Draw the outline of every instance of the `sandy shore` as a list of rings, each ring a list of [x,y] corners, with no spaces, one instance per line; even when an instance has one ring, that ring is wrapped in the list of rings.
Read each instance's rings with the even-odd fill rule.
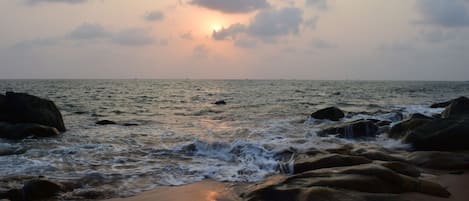
[[[236,194],[234,189],[237,188],[233,185],[235,184],[225,183],[209,180],[198,182],[193,184],[181,186],[173,187],[160,187],[156,189],[146,192],[140,194],[136,196],[127,198],[119,198],[107,200],[108,201],[156,201],[154,200],[163,201],[181,201],[185,200],[196,201],[238,201],[240,200]]]
[[[200,201],[240,201],[241,199],[236,195],[239,190],[239,184],[223,183],[210,180],[204,181],[188,185],[173,187],[162,187],[127,198],[119,198],[107,200],[108,201],[152,201],[156,200],[161,201],[179,201],[183,200]],[[469,191],[467,188],[469,185],[469,173],[461,175],[444,174],[428,179],[437,182],[448,188],[452,195],[450,198],[442,198],[429,196],[417,193],[410,193],[402,194],[402,199],[410,201],[469,201]]]

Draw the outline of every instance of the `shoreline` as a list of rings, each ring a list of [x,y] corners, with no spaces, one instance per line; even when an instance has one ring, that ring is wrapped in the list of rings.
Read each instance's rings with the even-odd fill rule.
[[[104,201],[151,201],[155,200],[162,201],[178,201],[182,200],[201,201],[240,201],[244,200],[239,195],[246,188],[256,184],[236,183],[222,182],[211,180],[204,180],[196,183],[179,186],[164,186],[155,188],[155,189],[140,193],[134,196],[123,198],[115,198],[103,200]],[[435,182],[446,188],[452,195],[448,198],[444,198],[422,194],[423,193],[408,193],[398,194],[398,197],[405,201],[466,201],[469,196],[469,191],[465,189],[469,184],[469,172],[465,172],[460,175],[452,174],[449,172],[440,172],[439,175],[426,174],[422,177],[430,177],[422,179]],[[266,178],[266,180],[275,180],[276,177],[284,177],[279,175]]]

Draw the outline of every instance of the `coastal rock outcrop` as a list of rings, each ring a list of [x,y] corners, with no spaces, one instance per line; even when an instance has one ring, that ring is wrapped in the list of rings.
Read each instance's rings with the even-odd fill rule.
[[[464,117],[456,118],[440,119],[436,119],[425,124],[412,131],[403,138],[403,141],[412,145],[415,150],[440,151],[465,150],[469,150],[469,117]]]
[[[319,119],[327,119],[333,121],[338,121],[345,116],[344,112],[338,108],[336,107],[329,107],[317,111],[313,113],[310,115],[312,118]]]
[[[450,101],[450,103],[445,109],[442,113],[442,118],[458,117],[459,116],[465,115],[469,115],[469,98],[465,97],[460,97],[456,99]]]
[[[108,120],[99,120],[101,121],[97,121],[96,124],[99,125],[113,125],[118,124],[116,122]]]
[[[411,163],[418,166],[426,168],[435,169],[448,170],[452,170],[469,169],[469,154],[459,153],[448,152],[430,151],[419,151],[410,153],[407,157],[407,160]]]
[[[388,137],[397,139],[401,138],[405,136],[410,132],[419,127],[428,123],[432,121],[433,119],[432,117],[428,117],[424,115],[420,114],[416,113],[418,114],[413,114],[410,118],[395,125],[391,128],[388,134]]]
[[[7,92],[6,95],[0,98],[0,112],[2,113],[0,116],[0,121],[12,123],[34,123],[56,128],[58,130],[62,132],[66,131],[62,116],[56,105],[52,101],[48,100],[24,93]]]
[[[255,186],[242,195],[246,200],[292,200],[296,201],[309,200],[308,197],[317,196],[321,194],[309,194],[310,190],[319,187],[323,187],[346,190],[340,192],[345,193],[351,191],[355,193],[372,193],[376,196],[381,196],[377,194],[416,192],[442,197],[449,197],[450,193],[443,187],[439,184],[403,175],[383,166],[374,164],[366,164],[348,167],[320,169],[297,174],[278,181],[268,181],[262,184]],[[344,197],[330,200],[350,200]],[[359,196],[360,200],[367,200],[366,197]]]
[[[297,158],[294,163],[293,169],[295,174],[317,169],[326,168],[337,167],[350,166],[369,163],[373,161],[366,158],[358,156],[354,156],[335,154],[327,154],[325,155],[321,155],[313,157],[309,157]]]
[[[42,125],[33,123],[22,123],[12,124],[8,123],[0,122],[0,138],[13,139],[22,139],[30,136],[39,137],[51,137],[59,135],[60,133],[56,128]]]
[[[318,133],[321,136],[336,134],[337,134],[338,137],[345,138],[358,138],[375,137],[378,133],[378,129],[379,129],[372,120],[358,120],[354,121],[329,127],[322,130]]]
[[[51,198],[55,196],[59,193],[64,191],[65,187],[61,184],[47,180],[43,179],[36,179],[26,182],[21,189],[13,189],[6,192],[0,194],[0,198],[5,198],[11,201],[25,201],[42,200]]]

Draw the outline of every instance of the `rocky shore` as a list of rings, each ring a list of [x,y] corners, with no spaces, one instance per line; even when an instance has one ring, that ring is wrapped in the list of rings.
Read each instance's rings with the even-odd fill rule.
[[[186,187],[168,187],[125,200],[156,200],[160,196],[159,200],[180,200],[179,192],[190,192],[200,197],[189,200],[210,200],[283,201],[287,200],[298,201],[320,200],[325,201],[392,201],[440,199],[456,200],[454,188],[459,188],[468,178],[466,172],[469,168],[469,98],[462,97],[441,103],[436,103],[430,106],[445,108],[442,113],[431,117],[420,114],[414,114],[396,124],[375,119],[361,119],[348,122],[341,121],[346,113],[335,106],[314,112],[310,118],[332,122],[317,133],[321,136],[333,135],[340,138],[353,139],[355,143],[345,145],[337,148],[321,150],[313,148],[305,150],[300,150],[293,147],[277,154],[280,172],[285,174],[270,177],[256,184],[230,184],[208,181]],[[0,138],[15,140],[30,138],[55,137],[66,131],[65,125],[58,109],[52,101],[21,93],[8,92],[4,95],[0,95]],[[76,182],[64,183],[49,180],[45,177],[17,179],[25,184],[20,188],[7,189],[0,184],[0,200],[23,201],[47,199],[53,199],[60,195],[68,194],[77,195],[74,191],[82,185],[87,185],[88,180],[84,179]],[[400,140],[410,145],[411,149],[389,149],[365,143],[369,139],[373,138],[384,132],[388,137]],[[0,147],[0,155],[21,154],[21,147]],[[101,199],[107,196],[89,194],[76,197],[76,199]],[[101,121],[98,125],[115,124],[110,121]],[[445,182],[444,178],[452,177],[450,182]],[[173,195],[163,193],[173,191]],[[457,191],[458,196],[465,193]]]

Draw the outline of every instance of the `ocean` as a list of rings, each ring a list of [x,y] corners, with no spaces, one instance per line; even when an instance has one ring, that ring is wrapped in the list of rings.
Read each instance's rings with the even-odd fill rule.
[[[68,131],[56,138],[28,139],[17,141],[0,139],[0,147],[14,147],[23,150],[20,154],[0,156],[0,179],[41,175],[56,181],[86,181],[87,185],[81,186],[79,190],[99,190],[114,196],[127,196],[159,186],[188,184],[206,179],[236,182],[255,182],[275,174],[289,174],[279,164],[289,166],[293,161],[278,156],[289,149],[331,148],[350,143],[363,143],[374,144],[393,149],[405,149],[409,147],[399,141],[387,138],[385,132],[376,138],[363,141],[330,137],[318,137],[317,132],[322,128],[335,123],[308,118],[312,112],[330,106],[336,106],[347,112],[343,122],[359,119],[374,119],[390,121],[394,124],[414,113],[433,115],[443,110],[428,108],[431,103],[448,100],[461,96],[469,96],[469,82],[351,81],[260,80],[0,80],[0,91],[24,92],[54,101],[61,111]],[[117,125],[96,125],[99,120],[114,120]],[[211,104],[218,100],[226,100],[226,105]],[[3,185],[20,185],[11,182]]]

